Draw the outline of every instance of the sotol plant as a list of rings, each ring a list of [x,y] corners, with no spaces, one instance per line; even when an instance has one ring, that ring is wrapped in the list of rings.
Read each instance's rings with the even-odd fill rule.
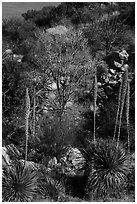
[[[43,174],[43,176],[42,174],[38,181],[38,185],[39,193],[40,194],[42,198],[47,198],[51,201],[59,201],[65,193],[65,188],[63,184],[59,181],[54,178],[53,178],[47,174]]]
[[[94,199],[104,198],[105,199],[109,197],[116,197],[125,190],[127,183],[127,174],[128,174],[130,170],[128,157],[122,145],[120,143],[117,149],[117,142],[113,140],[109,140],[97,139],[96,141],[96,145],[94,145],[94,141],[89,143],[87,149],[83,151],[83,155],[86,161],[85,164],[85,174],[87,178],[87,185],[86,187],[88,195]]]
[[[36,172],[24,166],[24,164],[16,160],[10,168],[4,168],[2,178],[2,200],[5,202],[28,202],[32,201],[33,197],[36,193],[37,183],[37,179]]]

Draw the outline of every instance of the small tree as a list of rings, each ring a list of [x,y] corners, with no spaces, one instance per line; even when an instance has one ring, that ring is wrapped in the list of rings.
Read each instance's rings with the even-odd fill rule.
[[[89,86],[90,81],[91,82],[90,78],[93,79],[95,68],[95,64],[92,59],[89,53],[89,50],[87,46],[87,41],[84,39],[81,31],[76,31],[71,28],[63,35],[58,34],[54,35],[44,32],[40,32],[38,38],[36,50],[38,54],[37,56],[37,60],[40,65],[45,72],[50,78],[49,83],[49,91],[48,100],[45,100],[47,106],[53,109],[54,113],[58,114],[60,120],[65,110],[65,107],[68,101],[74,101],[74,95],[78,90],[82,88],[83,84],[85,84],[85,86]],[[41,49],[41,51],[38,50]]]
[[[118,17],[114,17],[110,15],[106,15],[106,18],[104,15],[104,18],[102,17],[96,21],[95,21],[87,27],[84,28],[85,31],[84,32],[86,36],[88,39],[91,49],[91,53],[95,55],[95,53],[99,50],[101,50],[105,52],[105,55],[108,55],[111,51],[118,50],[123,46],[127,46],[131,43],[128,42],[130,41],[126,39],[125,32],[125,30],[128,35],[128,27],[120,22],[118,21]]]

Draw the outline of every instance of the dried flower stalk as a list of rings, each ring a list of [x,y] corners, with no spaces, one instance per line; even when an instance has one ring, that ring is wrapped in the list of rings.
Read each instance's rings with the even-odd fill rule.
[[[96,109],[97,95],[97,77],[95,72],[94,81],[94,132],[93,137],[95,143],[96,141]]]
[[[28,131],[29,127],[29,122],[30,108],[30,99],[29,95],[28,88],[26,88],[26,107],[25,122],[25,132],[26,138],[25,153],[25,161],[27,161],[27,157],[28,147],[28,139],[29,135]]]
[[[35,91],[35,85],[34,87],[34,92],[33,97],[34,95],[33,102],[33,125],[32,136],[34,139],[35,135],[35,131],[36,117],[36,104]]]
[[[128,70],[127,67],[123,75],[123,84],[122,88],[121,101],[121,107],[119,121],[118,133],[117,146],[118,148],[120,135],[121,124],[122,116],[124,105],[126,95],[127,89],[128,75]]]

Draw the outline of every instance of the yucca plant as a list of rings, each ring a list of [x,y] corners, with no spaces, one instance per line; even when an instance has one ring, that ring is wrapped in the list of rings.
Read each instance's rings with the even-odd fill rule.
[[[130,169],[128,157],[122,145],[120,143],[117,149],[117,142],[114,140],[110,140],[96,139],[96,145],[94,145],[94,141],[90,142],[87,149],[83,151],[83,155],[86,161],[85,164],[85,174],[87,178],[87,183],[86,188],[88,195],[92,197],[92,199],[97,199],[101,198],[105,199],[109,197],[115,197],[119,195],[125,190],[127,183],[127,174],[129,173]]]
[[[24,166],[24,163],[22,163],[18,161],[15,161],[10,168],[4,168],[3,172],[2,181],[2,198],[4,202],[27,202],[32,201],[33,197],[36,193],[37,183],[37,179],[36,172]]]

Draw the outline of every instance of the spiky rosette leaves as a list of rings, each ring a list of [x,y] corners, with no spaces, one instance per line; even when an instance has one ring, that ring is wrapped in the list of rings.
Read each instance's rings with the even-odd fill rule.
[[[41,197],[45,199],[46,198],[52,201],[59,201],[59,200],[65,193],[65,188],[61,181],[57,180],[58,179],[53,178],[49,175],[47,173],[45,174],[42,173],[39,179],[38,184],[38,188],[39,192],[38,192],[41,196]]]
[[[35,171],[31,170],[26,167],[23,166],[25,165],[18,161],[18,162],[16,161],[10,168],[6,168],[3,170],[2,181],[2,197],[4,202],[27,202],[32,201],[34,194],[35,196],[37,185],[37,177]]]
[[[115,141],[107,140],[99,140],[95,143],[97,144],[90,143],[88,148],[89,149],[84,152],[84,156],[86,161],[85,170],[87,174],[87,190],[88,194],[94,198],[100,198],[115,197],[119,195],[122,193],[126,186],[127,182],[127,175],[130,171],[129,161],[128,160],[128,156],[124,150],[123,146],[121,144],[117,149],[117,145]]]

